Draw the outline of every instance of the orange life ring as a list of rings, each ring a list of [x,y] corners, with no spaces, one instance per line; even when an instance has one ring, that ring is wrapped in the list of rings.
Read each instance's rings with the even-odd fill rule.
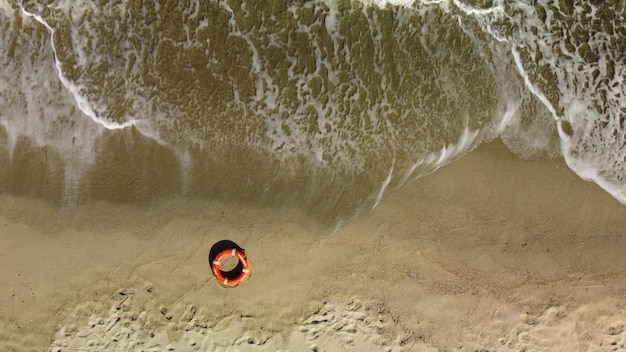
[[[224,250],[217,254],[211,264],[212,273],[220,284],[229,287],[234,287],[240,284],[249,274],[250,267],[247,259],[244,253],[241,249],[234,248],[230,248]],[[223,259],[230,256],[232,256],[237,258],[239,262],[235,269],[228,272],[221,270],[220,266]]]

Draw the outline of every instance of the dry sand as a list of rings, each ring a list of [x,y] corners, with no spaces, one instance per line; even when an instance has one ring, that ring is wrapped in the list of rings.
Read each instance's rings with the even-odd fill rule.
[[[511,155],[499,142],[493,142],[425,178],[412,183],[355,222],[327,235],[295,214],[277,213],[231,205],[171,200],[143,208],[112,204],[97,204],[61,211],[41,202],[3,195],[0,201],[0,351],[598,351],[626,351],[626,208],[594,185],[580,180],[559,160],[522,161]],[[245,248],[252,268],[251,278],[235,289],[221,288],[213,278],[206,258],[212,244],[222,239],[231,239]]]

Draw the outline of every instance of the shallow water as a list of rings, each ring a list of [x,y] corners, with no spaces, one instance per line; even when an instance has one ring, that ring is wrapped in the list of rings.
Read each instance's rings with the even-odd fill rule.
[[[498,137],[522,158],[562,155],[577,175],[596,182],[623,203],[624,121],[626,114],[624,87],[626,5],[621,1],[577,1],[570,5],[549,2],[457,1],[359,2],[355,1],[269,2],[200,1],[144,3],[135,0],[98,3],[11,1],[0,4],[1,85],[0,100],[0,192],[44,199],[66,207],[102,200],[146,205],[171,195],[282,209],[297,209],[330,226],[344,223],[375,206],[403,185],[463,156],[478,145]]]
[[[625,286],[624,273],[626,242],[624,234],[624,207],[595,185],[579,180],[561,160],[518,160],[498,141],[481,146],[459,161],[409,185],[367,215],[325,237],[320,227],[302,225],[306,215],[289,214],[271,209],[169,197],[149,206],[94,201],[59,212],[57,207],[29,197],[0,196],[0,345],[3,351],[62,351],[74,349],[124,350],[167,349],[170,344],[180,351],[217,350],[204,344],[245,351],[312,350],[315,345],[327,351],[358,351],[364,349],[324,345],[327,338],[346,344],[334,321],[318,320],[310,325],[327,326],[329,334],[314,335],[314,326],[301,327],[325,302],[338,308],[347,302],[360,302],[375,308],[373,317],[361,318],[350,334],[356,341],[373,337],[371,331],[385,334],[389,345],[403,331],[404,348],[391,351],[483,350],[500,350],[504,345],[513,350],[576,350],[603,351],[626,342],[624,299]],[[251,277],[235,289],[225,289],[213,279],[207,257],[214,242],[227,238],[244,247],[252,268]],[[184,318],[191,306],[198,309],[193,321]],[[304,344],[299,348],[288,348],[288,339]],[[385,326],[367,325],[384,318]],[[347,316],[339,309],[336,316]]]

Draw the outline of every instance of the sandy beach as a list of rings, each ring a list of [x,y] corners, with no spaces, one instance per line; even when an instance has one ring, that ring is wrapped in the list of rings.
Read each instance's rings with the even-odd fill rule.
[[[497,141],[482,146],[464,158],[406,186],[352,223],[330,232],[307,221],[305,215],[236,205],[172,199],[141,207],[114,203],[96,203],[71,209],[59,209],[41,201],[1,194],[0,200],[0,351],[483,351],[626,351],[626,208],[595,185],[579,179],[561,160],[520,160]],[[222,288],[212,277],[207,257],[212,244],[223,239],[233,240],[244,248],[250,261],[251,277],[235,289]]]

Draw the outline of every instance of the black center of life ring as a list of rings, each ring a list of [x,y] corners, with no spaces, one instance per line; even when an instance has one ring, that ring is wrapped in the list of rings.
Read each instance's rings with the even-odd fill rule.
[[[244,249],[239,246],[235,243],[229,240],[223,240],[214,244],[210,250],[208,258],[212,273],[218,282],[225,287],[236,287],[250,275],[250,268]],[[227,271],[222,270],[221,265],[224,259],[229,257],[233,257],[237,259],[237,264],[234,269]]]

